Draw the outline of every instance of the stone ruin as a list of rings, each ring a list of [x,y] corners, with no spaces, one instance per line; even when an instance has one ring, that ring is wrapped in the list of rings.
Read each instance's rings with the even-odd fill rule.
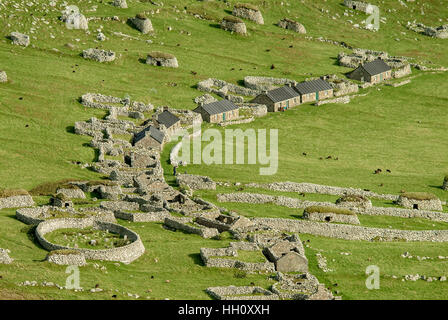
[[[203,105],[211,103],[218,101],[216,98],[209,94],[204,94],[204,95],[197,97],[194,100],[195,103],[199,105],[199,104],[203,104]]]
[[[4,83],[8,81],[7,74],[5,71],[1,71],[0,69],[0,83]]]
[[[221,28],[227,31],[229,31],[237,33],[242,35],[246,35],[247,33],[247,29],[245,23],[240,19],[236,17],[232,16],[227,16],[222,19],[221,24]]]
[[[361,11],[365,13],[370,13],[370,10],[371,4],[362,1],[344,0],[344,4],[345,6],[355,10]]]
[[[306,34],[306,30],[304,26],[300,23],[287,18],[285,18],[281,20],[276,24],[281,28],[288,29],[302,34]]]
[[[236,103],[244,103],[244,98],[240,96],[252,96],[254,97],[261,93],[261,91],[248,88],[236,85],[219,79],[214,78],[210,78],[197,83],[197,89],[204,92],[211,93],[215,94],[223,98]]]
[[[113,1],[112,5],[116,7],[125,9],[129,7],[128,6],[126,0],[113,0]]]
[[[216,190],[216,183],[210,178],[206,176],[202,176],[187,174],[177,174],[176,177],[177,184],[180,186],[184,185],[193,190]]]
[[[256,76],[246,76],[244,79],[244,84],[246,88],[253,90],[254,94],[252,95],[257,95],[263,93],[263,91],[269,91],[282,86],[290,84],[296,85],[298,83],[294,80],[283,78],[264,77]]]
[[[271,246],[264,249],[264,253],[269,260],[275,263],[275,267],[277,271],[282,272],[308,272],[308,263],[302,243],[298,241],[280,240]]]
[[[204,227],[198,224],[194,223],[193,219],[189,217],[175,218],[177,217],[167,217],[164,221],[164,225],[170,229],[183,231],[187,233],[196,234],[206,239],[215,238],[219,237],[219,233],[217,229]]]
[[[0,210],[2,209],[11,208],[15,208],[30,207],[35,205],[33,198],[29,195],[29,193],[23,190],[20,190],[14,191],[9,194],[8,193],[2,194],[2,193],[0,189]]]
[[[228,286],[226,287],[210,287],[206,289],[206,292],[212,297],[218,300],[279,300],[279,296],[268,290],[255,286],[238,286],[240,287],[232,286]]]
[[[233,233],[238,232],[244,230],[253,226],[253,223],[247,218],[233,214],[228,215],[220,213],[210,213],[210,214],[197,217],[195,221],[198,224],[206,227],[211,228],[217,229],[220,233],[225,232],[229,232]]]
[[[333,93],[335,97],[339,97],[353,93],[355,93],[359,91],[359,87],[357,84],[350,81],[346,79],[342,79],[340,78],[336,75],[332,74],[333,75],[326,75],[321,77],[321,78],[329,83],[333,89]],[[323,103],[324,103],[329,100],[320,100],[322,101],[317,101]],[[338,103],[343,102],[342,100]]]
[[[276,276],[277,283],[273,284],[271,289],[273,293],[283,300],[340,300],[340,297],[334,297],[330,291],[326,289],[324,285],[319,283],[318,278],[307,272],[300,274],[285,274],[278,272]]]
[[[4,249],[0,248],[0,264],[11,264],[13,261],[13,259],[9,257],[10,250],[6,249]]]
[[[73,250],[53,250],[47,254],[46,261],[47,261],[54,264],[61,265],[69,265],[82,266],[86,265],[86,261],[85,257],[81,252]]]
[[[435,38],[444,39],[448,39],[448,24],[437,27],[436,28],[427,26],[421,23],[412,22],[408,22],[407,24],[407,28],[412,31],[428,36]]]
[[[28,35],[17,32],[12,32],[9,36],[10,39],[14,45],[24,46],[25,47],[29,46],[30,42],[30,38]]]
[[[340,207],[351,208],[355,208],[368,209],[372,208],[372,204],[371,200],[366,197],[357,195],[346,195],[336,200],[336,204]]]
[[[75,185],[70,185],[70,187],[68,187],[58,188],[56,192],[58,194],[62,194],[69,199],[85,199],[86,197],[85,193],[77,186]]]
[[[148,18],[143,14],[137,14],[134,18],[130,18],[129,20],[132,25],[143,34],[147,34],[154,31],[152,23],[150,19]]]
[[[178,62],[177,58],[173,55],[168,53],[156,52],[152,52],[147,55],[146,64],[157,66],[165,67],[178,68]]]
[[[303,214],[303,218],[307,220],[331,223],[338,223],[355,224],[359,226],[360,222],[356,214],[348,210],[344,210],[344,211],[339,208],[335,207],[323,207],[324,210],[315,210],[315,207],[309,207],[304,210]]]
[[[233,10],[232,13],[234,16],[250,20],[258,24],[259,24],[263,25],[264,23],[263,17],[260,11],[257,7],[250,4],[240,4],[240,3],[235,5]]]
[[[201,248],[200,251],[201,259],[203,260],[205,267],[222,268],[234,268],[250,272],[258,271],[273,272],[275,269],[274,264],[267,261],[261,262],[247,262],[238,260],[238,250],[243,251],[261,251],[256,245],[252,247],[245,247],[244,250],[241,248],[236,249],[235,247],[231,246],[227,248]]]
[[[93,60],[99,62],[110,62],[114,61],[116,57],[115,52],[112,51],[93,48],[88,48],[90,49],[83,50],[82,54],[83,58]]]
[[[408,58],[404,57],[391,56],[386,52],[380,51],[376,51],[365,49],[355,48],[351,54],[347,54],[343,52],[339,53],[338,58],[339,65],[352,69],[356,68],[360,65],[379,59],[383,60],[387,64],[392,68],[392,78],[398,78],[403,77],[411,73],[410,63],[408,62]]]

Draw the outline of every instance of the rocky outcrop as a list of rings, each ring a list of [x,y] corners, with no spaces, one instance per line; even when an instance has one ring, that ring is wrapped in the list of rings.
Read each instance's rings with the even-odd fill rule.
[[[229,286],[227,287],[210,287],[206,289],[206,292],[212,297],[218,300],[279,300],[279,296],[270,291],[267,290],[260,287],[252,286],[242,286],[238,287],[234,286]]]
[[[62,16],[60,17],[61,21],[65,23],[67,28],[69,29],[73,29],[88,30],[88,21],[86,17],[82,14],[79,12],[65,11],[67,12],[63,12]],[[70,10],[68,6],[66,10]]]
[[[246,35],[247,33],[247,29],[245,24],[241,19],[231,16],[226,16],[228,17],[224,17],[221,23],[221,28],[225,30],[237,33],[242,35]]]
[[[112,51],[108,51],[100,49],[90,48],[85,50],[84,50],[82,54],[83,58],[93,60],[99,62],[110,62],[114,61],[116,57],[114,52]]]
[[[282,28],[291,30],[297,32],[297,33],[306,34],[306,30],[304,26],[300,23],[287,18],[283,18],[285,19],[280,20],[277,25]]]
[[[250,20],[258,24],[264,25],[264,20],[262,15],[259,9],[256,7],[252,5],[248,4],[236,4],[234,7],[232,14],[237,17],[238,17]]]
[[[30,38],[28,35],[17,32],[12,32],[9,36],[9,37],[12,41],[13,44],[26,47],[29,46],[30,42]]]

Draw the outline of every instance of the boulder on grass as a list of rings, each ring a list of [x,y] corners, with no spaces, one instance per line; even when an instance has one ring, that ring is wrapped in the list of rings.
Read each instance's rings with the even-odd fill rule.
[[[17,32],[12,32],[9,36],[9,37],[12,41],[13,44],[27,47],[30,43],[30,38],[28,35]]]

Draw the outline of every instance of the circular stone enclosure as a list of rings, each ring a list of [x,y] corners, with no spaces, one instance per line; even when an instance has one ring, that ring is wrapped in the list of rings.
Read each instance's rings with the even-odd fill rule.
[[[45,249],[49,251],[58,250],[75,250],[80,252],[84,255],[86,259],[94,260],[117,261],[125,263],[129,263],[140,257],[145,251],[143,244],[138,234],[120,225],[108,222],[98,221],[90,219],[80,219],[68,218],[66,219],[54,219],[41,222],[36,229],[35,233],[38,241],[42,246]],[[113,233],[119,234],[121,236],[126,236],[132,242],[128,245],[111,249],[96,250],[79,248],[72,248],[52,243],[45,238],[45,235],[51,232],[61,229],[84,229],[89,227],[105,231],[107,230]]]

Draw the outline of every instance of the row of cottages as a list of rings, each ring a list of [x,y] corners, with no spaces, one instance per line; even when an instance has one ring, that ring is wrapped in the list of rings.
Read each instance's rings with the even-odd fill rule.
[[[361,65],[353,71],[347,74],[348,78],[364,82],[369,82],[373,84],[381,82],[388,79],[392,79],[392,71],[391,67],[382,60],[378,59]]]
[[[300,83],[294,86],[291,84],[265,92],[259,95],[250,102],[266,105],[269,112],[273,112],[284,111],[292,107],[299,105],[303,103],[316,101],[329,98],[333,96],[333,89],[329,83],[321,79],[314,80]]]
[[[165,110],[157,116],[155,120],[155,124],[158,129],[165,132],[167,135],[171,137],[177,130],[181,128],[181,122],[179,118],[168,110]]]
[[[153,125],[149,125],[144,129],[140,132],[134,135],[133,144],[134,146],[139,147],[159,150],[161,151],[165,142],[165,134],[160,130]]]
[[[227,121],[234,120],[239,118],[239,107],[235,105],[235,104],[228,100],[222,100],[207,104],[201,104],[195,109],[193,111],[201,114],[203,120],[210,123],[219,123]]]
[[[277,88],[269,91],[265,91],[250,102],[266,105],[268,112],[273,112],[284,111],[300,104],[300,94],[290,85],[288,85],[283,87]]]

